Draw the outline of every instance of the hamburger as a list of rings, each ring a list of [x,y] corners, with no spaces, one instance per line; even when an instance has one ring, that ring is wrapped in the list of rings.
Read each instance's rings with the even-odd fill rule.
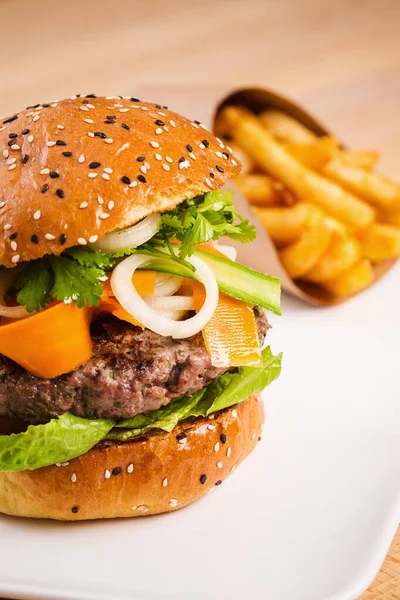
[[[0,466],[0,513],[27,517],[74,520],[140,516],[172,511],[190,504],[221,483],[254,448],[261,434],[264,413],[259,393],[280,374],[281,356],[274,356],[264,341],[269,327],[265,311],[280,313],[280,281],[236,263],[234,247],[217,242],[222,237],[245,243],[254,240],[254,228],[235,211],[231,193],[221,190],[227,177],[238,175],[241,167],[229,148],[198,122],[186,119],[163,106],[131,98],[88,95],[35,106],[0,120]]]

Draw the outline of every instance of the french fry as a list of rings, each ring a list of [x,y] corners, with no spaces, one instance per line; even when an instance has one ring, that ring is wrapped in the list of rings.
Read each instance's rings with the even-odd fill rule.
[[[296,144],[312,144],[318,137],[310,130],[301,124],[295,119],[282,111],[274,110],[266,110],[259,115],[260,120],[264,126],[273,136],[279,140]]]
[[[296,199],[292,193],[279,182],[277,182],[268,176],[260,174],[239,175],[234,181],[250,203],[257,206],[275,206],[283,204],[289,206],[296,203]]]
[[[325,252],[317,263],[304,277],[304,279],[317,283],[328,281],[335,278],[359,261],[361,257],[361,244],[351,237],[333,239]]]
[[[291,189],[299,199],[317,204],[329,214],[333,216],[356,229],[362,229],[368,227],[374,219],[375,213],[371,207],[353,195],[345,191],[339,186],[305,167],[284,149],[261,124],[257,118],[248,111],[238,107],[229,106],[224,109],[223,115],[232,135],[238,144],[260,165],[264,168],[275,178]]]
[[[374,263],[378,263],[387,259],[396,258],[400,256],[400,228],[392,226],[393,225],[375,223],[362,235],[361,240],[363,255]]]
[[[312,142],[305,144],[296,144],[292,142],[287,142],[283,145],[289,153],[303,164],[311,169],[320,170],[338,153],[339,146],[337,141],[334,138],[327,136],[317,138]]]
[[[343,296],[349,296],[358,292],[364,289],[373,283],[374,279],[374,273],[370,261],[367,259],[362,259],[339,276],[329,281],[326,281],[321,284],[334,295]]]
[[[379,152],[372,150],[341,150],[337,155],[337,159],[346,165],[366,170],[370,170],[374,169],[379,159]]]
[[[349,166],[344,164],[339,160],[332,160],[324,167],[324,174],[366,200],[378,208],[385,210],[395,210],[400,209],[400,186],[388,178],[380,174]]]
[[[390,224],[397,227],[400,227],[400,211],[395,212],[391,212],[379,211],[377,217],[378,222],[380,222]]]
[[[251,172],[255,167],[254,163],[250,158],[238,145],[234,144],[229,140],[225,140],[224,144],[225,143],[230,150],[234,157],[238,159],[242,165],[241,175],[243,175]]]
[[[303,231],[308,229],[322,222],[324,217],[322,211],[316,207],[312,205],[304,203],[299,203],[292,207],[263,208],[254,206],[253,210],[264,226],[273,241],[280,246],[296,241],[302,235]]]
[[[329,227],[323,222],[312,229],[303,232],[299,240],[288,246],[279,252],[279,257],[282,264],[291,279],[297,279],[304,276],[308,272],[309,272],[325,253],[330,243],[332,237],[332,233]]]

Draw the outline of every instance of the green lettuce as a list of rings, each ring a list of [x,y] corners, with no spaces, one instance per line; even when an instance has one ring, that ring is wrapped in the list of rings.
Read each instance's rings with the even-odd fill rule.
[[[210,385],[191,397],[185,396],[178,398],[166,406],[154,411],[149,411],[133,418],[120,421],[113,430],[108,433],[107,439],[121,440],[123,441],[141,435],[153,429],[161,429],[168,432],[172,431],[179,421],[193,417],[207,416],[215,412],[228,408],[245,400],[253,394],[261,391],[280,376],[282,353],[275,357],[268,346],[263,352],[263,367],[240,367],[236,373],[226,373],[215,380]]]
[[[25,432],[6,436],[0,436],[0,471],[7,471],[14,472],[26,470],[34,470],[46,466],[67,461],[83,454],[90,450],[94,445],[103,439],[114,425],[114,421],[104,420],[87,420],[67,413],[43,425],[29,426]]]

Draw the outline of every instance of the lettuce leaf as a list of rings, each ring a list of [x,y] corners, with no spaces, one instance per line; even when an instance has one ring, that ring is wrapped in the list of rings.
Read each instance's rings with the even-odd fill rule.
[[[58,418],[54,419],[43,425],[32,425],[23,433],[0,436],[0,471],[16,472],[26,470],[34,470],[46,466],[67,461],[83,454],[90,450],[94,445],[103,439],[114,425],[114,421],[102,420],[88,420],[66,413]]]
[[[123,441],[143,434],[153,429],[161,429],[168,432],[172,431],[179,421],[193,417],[207,416],[213,413],[232,406],[245,400],[253,394],[261,391],[280,376],[282,354],[274,356],[269,346],[262,353],[264,362],[262,367],[240,367],[236,373],[226,373],[215,380],[210,385],[191,397],[185,396],[178,398],[166,406],[154,411],[149,411],[132,419],[127,419],[119,422],[113,430],[107,435],[107,439],[119,440]],[[120,428],[124,428],[123,432]]]

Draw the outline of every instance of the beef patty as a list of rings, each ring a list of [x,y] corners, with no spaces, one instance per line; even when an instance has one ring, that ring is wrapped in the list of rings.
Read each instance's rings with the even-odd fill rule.
[[[135,327],[126,322],[112,318],[112,320],[95,322],[92,333],[93,351],[91,359],[72,372],[53,379],[44,379],[33,376],[17,364],[0,354],[0,417],[17,418],[33,422],[43,422],[66,412],[82,417],[93,419],[97,418],[118,419],[131,417],[149,410],[155,410],[183,394],[192,394],[207,385],[214,379],[224,373],[226,369],[213,367],[201,334],[188,339],[177,340]],[[262,344],[269,327],[265,314],[261,309],[255,308],[259,339]]]

